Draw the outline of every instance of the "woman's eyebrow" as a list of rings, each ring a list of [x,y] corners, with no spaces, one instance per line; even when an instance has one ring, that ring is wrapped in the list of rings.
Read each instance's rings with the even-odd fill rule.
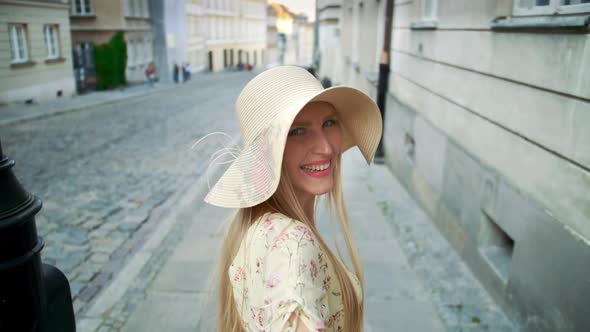
[[[324,119],[327,119],[328,118],[337,116],[336,112],[334,111],[330,112]]]
[[[311,122],[307,121],[297,121],[292,123],[292,127],[295,126],[307,126],[311,125]],[[329,118],[334,117],[336,116],[336,112],[332,111],[330,114],[326,115],[323,119],[324,121]]]

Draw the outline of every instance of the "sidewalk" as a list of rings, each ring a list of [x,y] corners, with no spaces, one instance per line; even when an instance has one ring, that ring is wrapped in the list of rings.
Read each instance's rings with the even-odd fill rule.
[[[365,331],[515,331],[514,327],[494,304],[448,244],[436,230],[429,219],[418,207],[384,165],[367,166],[357,149],[344,155],[344,189],[351,221],[365,271]],[[79,331],[214,331],[216,303],[214,289],[210,279],[222,236],[221,226],[228,218],[231,211],[207,205],[202,202],[207,187],[202,184],[190,191],[178,214],[173,217],[179,226],[161,242],[160,248],[151,247],[153,258],[144,262],[145,266],[136,278],[117,278],[109,288],[126,288],[117,301],[111,301],[112,306],[102,304],[100,310],[91,310],[79,325]],[[319,228],[329,244],[333,242],[324,209],[318,214]],[[128,279],[125,284],[117,285],[118,279]],[[421,239],[408,240],[408,233]]]
[[[0,106],[0,127],[70,112],[81,110],[81,109],[113,103],[122,100],[135,97],[139,97],[149,93],[162,91],[175,87],[174,83],[156,83],[154,88],[150,88],[145,84],[138,83],[124,87],[106,91],[96,91],[85,94],[45,101],[32,104],[16,103]]]
[[[157,82],[152,89],[146,84],[140,83],[136,83],[123,87],[106,91],[96,91],[71,97],[63,97],[58,99],[30,104],[19,103],[15,103],[4,105],[0,105],[0,127],[62,114],[113,103],[131,98],[140,97],[147,94],[164,91],[187,84],[190,84],[204,80],[210,77],[223,75],[227,76],[247,74],[247,71],[242,71],[236,72],[228,71],[215,73],[203,72],[193,73],[191,79],[185,83],[162,82]],[[257,73],[258,69],[251,72]]]

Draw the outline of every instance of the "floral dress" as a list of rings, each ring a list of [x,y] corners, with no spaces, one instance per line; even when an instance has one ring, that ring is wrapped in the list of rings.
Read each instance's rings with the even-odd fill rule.
[[[298,319],[311,331],[343,331],[343,305],[339,284],[331,264],[309,227],[299,221],[291,219],[280,213],[267,213],[258,219],[249,229],[228,271],[233,288],[233,295],[245,329],[249,331],[282,332],[295,331]],[[347,270],[358,298],[362,297],[361,285],[354,274]],[[292,314],[296,316],[292,325],[288,321]]]

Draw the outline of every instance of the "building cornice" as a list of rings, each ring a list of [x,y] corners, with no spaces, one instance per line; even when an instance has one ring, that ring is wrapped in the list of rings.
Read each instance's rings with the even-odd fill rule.
[[[71,26],[70,29],[71,31],[76,32],[80,31],[81,32],[103,31],[129,31],[131,32],[136,31],[134,32],[140,31],[149,32],[151,31],[151,27],[112,27],[114,26],[106,27],[83,27]]]
[[[266,44],[266,40],[264,39],[257,39],[259,40],[253,39],[223,39],[221,40],[207,40],[206,39],[205,44],[209,46],[209,45],[213,46],[226,45],[249,44]]]
[[[36,1],[25,1],[5,0],[1,0],[0,5],[10,5],[26,7],[40,7],[56,9],[64,9],[69,10],[69,4],[63,4],[51,3]]]
[[[207,8],[205,8],[203,12],[205,13],[203,14],[220,16],[233,17],[238,16],[238,13],[236,12],[219,10]]]
[[[318,8],[318,12],[320,13],[325,10],[334,9],[340,9],[341,7],[341,5],[327,5],[327,6],[320,8]]]
[[[266,16],[262,15],[252,15],[246,14],[248,15],[243,15],[242,18],[247,19],[257,20],[261,20],[266,21]]]

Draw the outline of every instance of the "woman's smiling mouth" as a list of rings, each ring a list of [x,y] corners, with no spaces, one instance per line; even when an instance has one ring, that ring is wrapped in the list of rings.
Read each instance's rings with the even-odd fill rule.
[[[321,161],[318,161],[307,164],[304,165],[299,168],[304,171],[304,173],[312,177],[323,177],[329,175],[331,172],[331,160],[325,160]]]

